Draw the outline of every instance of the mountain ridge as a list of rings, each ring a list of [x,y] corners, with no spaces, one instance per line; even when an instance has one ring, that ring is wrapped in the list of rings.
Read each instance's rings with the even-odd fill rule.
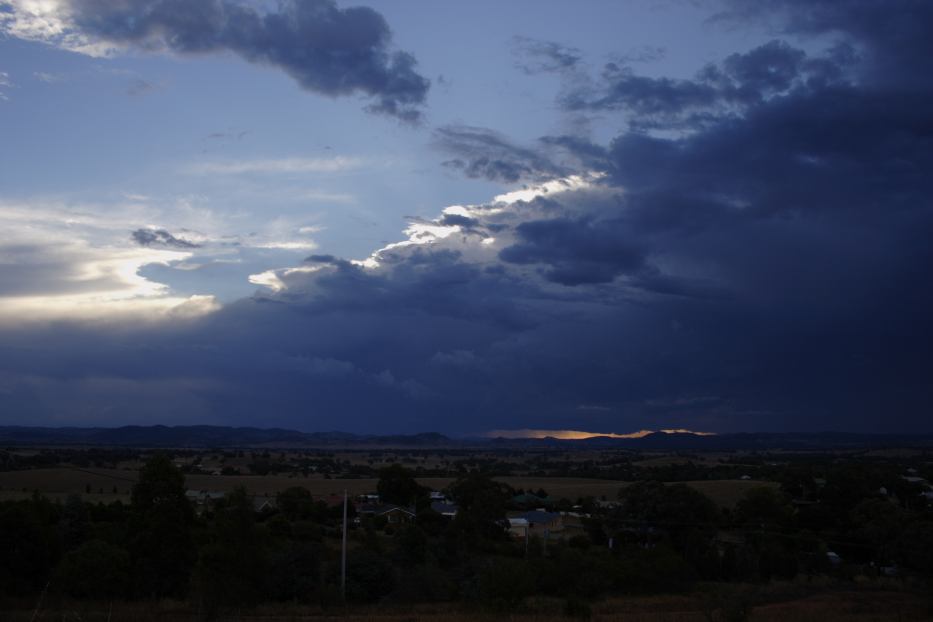
[[[437,432],[406,434],[367,435],[336,431],[303,432],[291,429],[202,425],[180,426],[153,425],[149,426],[130,425],[117,427],[74,427],[0,426],[0,445],[68,445],[189,448],[222,447],[341,447],[486,448],[497,449],[572,448],[686,451],[695,450],[822,449],[933,446],[933,434],[870,434],[828,431],[807,433],[748,432],[708,435],[681,432],[675,433],[656,432],[637,438],[620,438],[597,435],[581,439],[480,437],[466,438],[453,438]]]

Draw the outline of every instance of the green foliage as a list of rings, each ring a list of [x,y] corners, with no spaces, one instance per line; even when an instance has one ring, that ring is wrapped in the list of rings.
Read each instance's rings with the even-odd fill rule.
[[[424,563],[426,560],[428,548],[428,537],[422,529],[414,524],[402,526],[395,537],[395,541],[397,546],[396,553],[396,558],[402,566],[412,566]]]
[[[55,525],[58,518],[56,509],[48,500],[37,497],[31,499],[5,503],[0,507],[0,590],[8,594],[18,596],[38,593],[46,585],[49,574],[57,559],[60,551],[59,535]]]
[[[124,597],[130,593],[130,554],[124,549],[100,540],[90,540],[64,556],[56,573],[56,583],[63,592],[75,598],[108,599]]]
[[[256,525],[251,501],[244,488],[238,488],[226,496],[215,512],[213,528],[209,533],[210,542],[201,548],[196,574],[199,595],[206,611],[216,612],[226,608],[251,607],[262,600],[267,564],[263,543]]]
[[[387,558],[379,553],[368,548],[361,548],[351,552],[348,556],[347,581],[347,599],[356,602],[371,603],[376,602],[391,592],[395,585],[395,576],[393,567]]]
[[[478,576],[477,585],[477,596],[482,604],[497,611],[510,611],[516,609],[525,598],[533,594],[536,588],[536,576],[529,563],[524,560],[505,557],[496,557],[487,560]]]
[[[322,545],[315,543],[294,543],[272,552],[269,562],[268,579],[266,584],[269,596],[279,601],[311,602],[322,583],[321,571],[324,554]]]
[[[566,617],[586,620],[590,620],[592,617],[592,610],[589,604],[584,600],[576,596],[572,596],[566,600],[564,607],[563,612]]]
[[[614,560],[603,551],[585,551],[569,546],[555,546],[556,554],[553,558],[539,560],[538,565],[538,587],[540,593],[570,597],[595,598],[611,590],[615,568]]]
[[[408,603],[423,602],[438,602],[449,601],[457,596],[457,586],[452,577],[441,568],[434,564],[428,564],[402,568],[395,588],[388,598],[394,602]]]
[[[379,480],[377,486],[377,491],[382,502],[404,506],[412,506],[421,498],[427,495],[427,489],[417,484],[413,472],[399,464],[394,464],[379,470]]]
[[[746,491],[736,504],[734,515],[737,522],[741,524],[752,525],[761,525],[775,527],[785,527],[791,522],[793,515],[793,508],[783,493],[770,487],[757,487]]]
[[[671,525],[692,524],[710,524],[718,519],[719,513],[714,503],[703,494],[684,484],[674,484],[668,485],[655,481],[636,483],[622,489],[618,497],[623,501],[627,516],[640,520]]]
[[[64,550],[69,551],[75,549],[87,538],[89,529],[89,513],[86,505],[79,495],[69,495],[63,506],[59,526]]]
[[[851,520],[854,527],[853,535],[871,545],[875,550],[880,562],[887,563],[892,552],[891,548],[900,536],[906,521],[905,513],[901,508],[885,499],[865,499],[854,508],[851,514]]]
[[[277,505],[279,510],[284,516],[290,520],[307,519],[313,514],[314,504],[311,493],[306,488],[298,487],[290,487],[277,494]]]
[[[182,596],[186,593],[193,564],[196,557],[196,548],[192,538],[193,510],[185,495],[184,476],[164,454],[157,454],[141,469],[138,482],[132,489],[130,520],[130,552],[134,570],[136,590],[139,595],[155,597],[172,596]]]
[[[512,495],[510,489],[505,485],[495,481],[483,474],[473,473],[459,479],[448,490],[460,507],[453,523],[457,529],[471,535],[494,540],[505,538],[505,532],[499,521],[505,520],[507,504]]]

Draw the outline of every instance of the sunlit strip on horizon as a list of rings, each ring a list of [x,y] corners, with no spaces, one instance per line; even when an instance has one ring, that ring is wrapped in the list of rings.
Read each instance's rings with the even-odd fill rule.
[[[621,434],[572,430],[552,430],[530,429],[500,430],[492,430],[484,435],[491,438],[539,439],[552,438],[562,440],[579,440],[598,437],[621,439],[630,439],[641,438],[658,432],[666,434],[692,434],[700,436],[714,436],[714,432],[703,432],[680,428],[680,429],[641,430],[634,432]]]

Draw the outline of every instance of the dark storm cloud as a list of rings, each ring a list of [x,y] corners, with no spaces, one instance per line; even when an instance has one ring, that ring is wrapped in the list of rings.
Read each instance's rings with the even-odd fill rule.
[[[228,0],[207,0],[196,2],[184,0],[69,0],[68,7],[73,23],[82,32],[92,37],[151,50],[168,49],[181,55],[232,51],[249,62],[280,68],[296,80],[304,89],[332,97],[361,93],[374,99],[367,109],[373,112],[391,115],[406,121],[419,121],[430,82],[416,71],[416,60],[408,53],[390,50],[391,30],[382,15],[367,7],[338,8],[333,0],[285,0],[278,4],[278,10],[262,13],[244,4]]]
[[[929,25],[933,20],[933,4],[922,0],[900,0],[893,2],[866,0],[855,2],[836,2],[832,0],[782,0],[762,2],[750,2],[731,0],[727,3],[731,8],[716,17],[732,22],[778,20],[789,33],[806,35],[819,34],[842,35],[866,52],[861,69],[866,78],[878,86],[931,84],[933,77],[929,71],[928,59],[933,55],[933,40],[929,35]]]
[[[854,52],[847,46],[838,46],[818,58],[808,58],[806,53],[780,40],[774,40],[745,53],[734,53],[720,63],[707,65],[692,79],[655,78],[636,75],[629,66],[609,62],[603,69],[600,84],[596,89],[572,90],[563,95],[561,105],[570,110],[616,110],[628,113],[631,127],[638,129],[673,127],[692,129],[709,125],[727,116],[734,116],[773,97],[799,90],[810,90],[844,82],[848,67],[854,60]]]
[[[469,178],[484,178],[494,181],[512,183],[522,180],[539,180],[566,174],[565,170],[537,151],[516,145],[500,134],[489,129],[467,126],[445,126],[435,130],[434,134],[436,145],[456,158],[443,162],[445,166],[461,171]]]
[[[176,237],[166,230],[162,229],[137,229],[131,233],[132,239],[141,246],[154,247],[184,249],[190,249],[199,248],[200,245],[181,238]]]
[[[499,256],[503,261],[519,264],[543,264],[549,266],[545,275],[548,280],[566,285],[610,282],[619,274],[637,270],[643,266],[644,258],[634,242],[624,240],[624,232],[619,232],[615,222],[596,222],[586,219],[562,219],[538,220],[521,224],[516,229],[519,242],[502,250]]]
[[[127,394],[141,395],[148,413],[186,411],[193,419],[357,431],[475,431],[519,427],[615,430],[681,427],[704,430],[778,430],[929,431],[933,392],[933,291],[928,284],[933,258],[933,87],[922,75],[930,60],[914,23],[925,16],[924,4],[908,3],[845,3],[852,15],[820,3],[799,3],[788,27],[801,34],[831,28],[840,36],[828,53],[812,56],[779,41],[728,56],[690,81],[657,82],[627,93],[612,104],[630,115],[652,118],[651,97],[682,132],[623,131],[607,146],[569,135],[542,139],[543,149],[564,149],[600,173],[585,184],[567,184],[533,199],[465,207],[413,225],[412,239],[377,252],[372,268],[329,255],[312,255],[300,268],[275,272],[285,288],[236,302],[205,318],[117,331],[68,326],[5,329],[0,344],[0,411],[47,422],[62,413],[76,419],[95,407],[114,423],[132,416]],[[499,180],[541,179],[567,172],[550,156],[477,128],[442,128],[437,140],[457,153],[462,169]],[[428,225],[482,231],[485,235],[432,235]]]

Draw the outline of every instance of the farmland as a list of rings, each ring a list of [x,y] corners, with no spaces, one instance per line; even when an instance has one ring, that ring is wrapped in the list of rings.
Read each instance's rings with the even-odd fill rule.
[[[88,501],[108,503],[118,499],[128,502],[130,491],[139,473],[132,469],[56,467],[52,468],[0,472],[0,499],[22,498],[36,492],[54,499],[62,499],[72,494],[85,495]],[[348,493],[353,496],[376,491],[378,478],[327,479],[320,476],[272,475],[216,475],[188,474],[185,479],[187,489],[228,492],[242,486],[252,495],[273,497],[285,489],[296,486],[306,489],[314,496]],[[589,478],[509,476],[495,478],[514,489],[535,490],[543,489],[552,497],[573,500],[583,497],[615,499],[620,489],[629,483],[624,481]],[[750,488],[774,483],[737,480],[684,482],[711,498],[719,506],[730,507]],[[433,490],[443,490],[454,482],[455,478],[430,477],[417,479],[418,483]]]

